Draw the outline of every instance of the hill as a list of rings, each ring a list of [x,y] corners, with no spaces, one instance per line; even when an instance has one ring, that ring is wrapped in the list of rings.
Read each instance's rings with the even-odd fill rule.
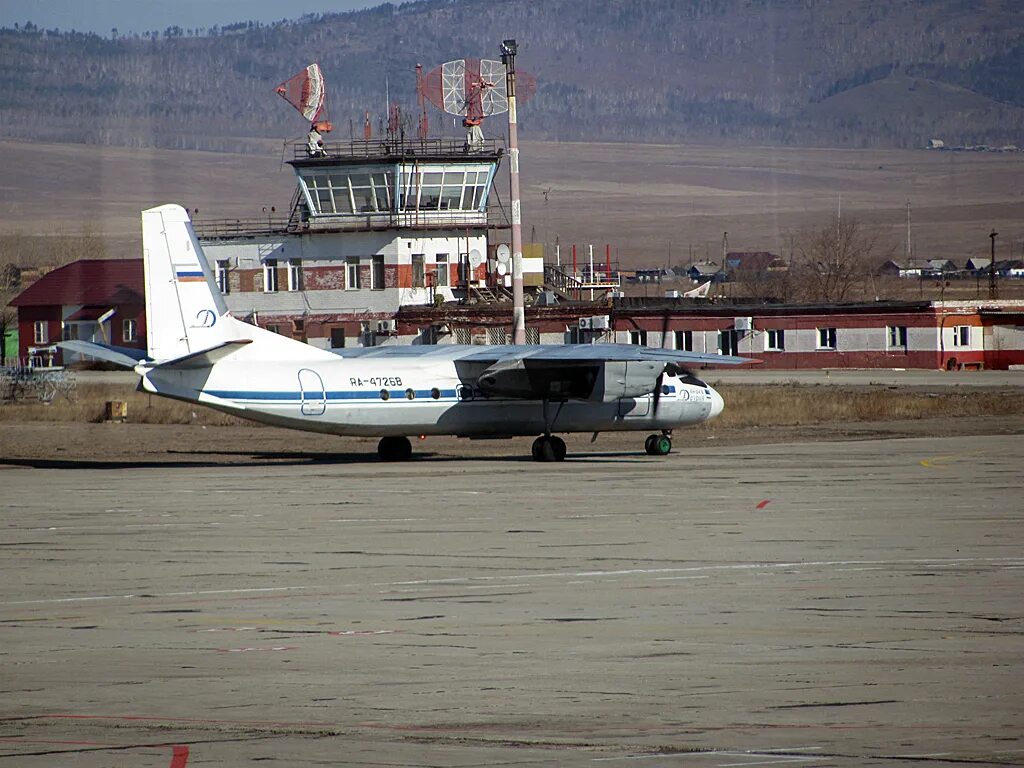
[[[1024,144],[1024,4],[1006,0],[685,0],[593,0],[584,4],[567,0],[427,0],[350,13],[319,15],[267,25],[249,22],[205,30],[167,29],[133,37],[90,35],[27,27],[0,30],[0,137],[135,146],[230,150],[259,146],[253,139],[280,138],[301,132],[301,120],[271,92],[274,86],[310,61],[319,60],[329,81],[331,116],[343,138],[360,132],[365,109],[382,116],[386,85],[411,116],[415,109],[413,69],[464,56],[495,57],[500,40],[514,36],[520,43],[519,66],[538,77],[538,94],[520,115],[524,134],[536,139],[671,142],[683,140],[870,147],[920,147],[932,136],[963,144]],[[887,96],[885,109],[878,113],[875,94],[892,86],[898,91],[908,79],[928,84],[917,91]],[[434,125],[457,131],[434,111]],[[955,108],[959,93],[969,100],[967,108]]]

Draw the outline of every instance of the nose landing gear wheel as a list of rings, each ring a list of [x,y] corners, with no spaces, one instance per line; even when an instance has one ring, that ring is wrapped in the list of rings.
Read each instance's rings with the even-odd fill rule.
[[[380,460],[385,461],[403,461],[407,460],[411,457],[412,449],[410,441],[405,436],[390,436],[382,438],[379,442],[377,450]]]
[[[672,445],[671,438],[667,435],[663,435],[652,434],[647,437],[645,441],[645,450],[648,455],[657,456],[667,455],[671,451]]]
[[[567,449],[563,440],[556,436],[540,436],[533,443],[531,449],[532,458],[536,461],[563,461],[566,455]]]

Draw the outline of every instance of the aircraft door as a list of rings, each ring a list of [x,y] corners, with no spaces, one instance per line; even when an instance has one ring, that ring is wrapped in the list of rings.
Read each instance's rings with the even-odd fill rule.
[[[301,414],[312,416],[322,415],[326,408],[326,393],[323,381],[319,374],[312,369],[299,369],[298,378],[301,395]]]

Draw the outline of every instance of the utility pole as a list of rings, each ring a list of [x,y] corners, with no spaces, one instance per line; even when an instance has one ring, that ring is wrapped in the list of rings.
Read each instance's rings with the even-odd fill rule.
[[[512,236],[513,344],[522,345],[526,343],[524,289],[523,280],[522,227],[519,170],[519,157],[516,100],[515,93],[515,57],[517,53],[517,44],[513,38],[502,41],[501,48],[502,63],[505,67],[509,123],[509,154]]]
[[[998,234],[993,228],[989,235],[991,243],[990,244],[989,288],[989,293],[988,298],[992,300],[998,299],[998,290],[996,281],[995,262],[995,240]]]

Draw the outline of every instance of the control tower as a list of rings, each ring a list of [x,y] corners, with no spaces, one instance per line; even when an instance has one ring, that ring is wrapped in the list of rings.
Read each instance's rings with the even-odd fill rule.
[[[492,139],[469,145],[461,139],[387,139],[318,143],[302,141],[288,146],[297,184],[288,218],[241,220],[197,220],[196,229],[229,308],[237,316],[319,346],[334,348],[379,344],[394,333],[394,316],[400,307],[468,299],[487,294],[488,230],[508,228],[508,223],[494,215],[491,195],[495,175],[505,150],[502,140]]]

